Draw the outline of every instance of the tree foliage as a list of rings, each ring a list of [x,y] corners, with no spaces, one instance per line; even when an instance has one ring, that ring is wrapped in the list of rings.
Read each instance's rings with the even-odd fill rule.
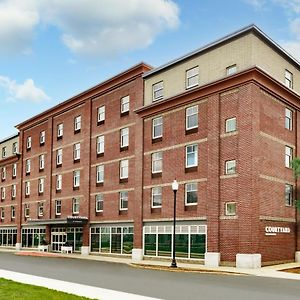
[[[300,158],[297,158],[297,157],[293,159],[291,163],[291,166],[293,170],[295,179],[297,180],[300,175]],[[296,200],[295,203],[296,207],[300,210],[300,200]]]

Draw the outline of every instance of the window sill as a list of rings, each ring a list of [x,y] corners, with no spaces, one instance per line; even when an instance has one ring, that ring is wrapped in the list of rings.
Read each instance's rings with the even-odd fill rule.
[[[123,146],[125,147],[120,147],[120,152],[126,151],[130,148],[127,146]]]
[[[79,190],[80,189],[79,185],[78,187],[73,187],[73,190]]]
[[[185,130],[185,135],[193,134],[198,132],[198,127],[194,128],[188,129]]]
[[[100,120],[102,121],[97,121],[97,126],[105,124],[105,120]]]
[[[96,187],[102,187],[104,184],[104,182],[97,182],[96,185]]]
[[[96,216],[103,216],[103,211],[97,211],[95,212]]]
[[[128,116],[129,115],[129,111],[124,111],[126,112],[121,112],[120,115],[120,117]]]
[[[162,176],[162,172],[156,172],[158,173],[153,173],[151,174],[151,178],[161,178]]]
[[[80,163],[80,159],[74,159],[73,161],[74,165],[76,163]]]
[[[77,134],[81,132],[81,129],[76,129],[78,130],[74,130],[74,134]]]
[[[128,182],[128,178],[120,178],[119,181],[119,183],[127,183]]]
[[[97,157],[103,157],[104,156],[104,152],[100,153],[97,153]]]
[[[191,167],[185,167],[185,173],[197,172],[198,170],[198,166],[195,166]]]
[[[156,138],[152,138],[152,144],[154,144],[162,141],[163,140],[162,137],[158,137]]]
[[[234,178],[238,177],[238,174],[236,173],[232,174],[225,174],[220,176],[220,179]]]

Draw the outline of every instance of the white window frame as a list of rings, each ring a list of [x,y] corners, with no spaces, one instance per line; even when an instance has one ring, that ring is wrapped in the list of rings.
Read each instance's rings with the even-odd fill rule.
[[[43,154],[42,153],[39,157],[39,170],[44,170],[45,164],[45,155]]]
[[[81,115],[77,116],[74,118],[74,131],[78,131],[81,130]]]
[[[11,194],[12,198],[16,198],[16,194],[17,190],[16,184],[13,184],[11,188]]]
[[[237,66],[238,65],[234,64],[229,66],[226,68],[226,76],[229,76],[235,74],[237,71]]]
[[[103,183],[104,181],[104,165],[100,165],[96,166],[96,183]]]
[[[6,208],[2,207],[0,209],[1,220],[4,220],[5,218],[5,209]]]
[[[293,206],[293,205],[294,199],[293,201],[294,193],[294,189],[293,185],[287,184],[285,184],[285,206],[289,207]],[[289,193],[287,193],[287,189],[289,189]]]
[[[25,195],[28,196],[30,195],[30,181],[25,181]]]
[[[105,121],[105,107],[104,105],[97,108],[97,121],[100,122]]]
[[[125,127],[120,130],[120,142],[121,148],[128,147],[129,145],[129,127]]]
[[[61,215],[62,203],[62,201],[60,200],[55,200],[55,214],[56,216]]]
[[[286,107],[285,110],[285,128],[291,131],[293,127],[293,111]]]
[[[161,151],[157,152],[155,152],[151,154],[151,170],[152,174],[161,173],[162,173],[163,165],[163,152]]]
[[[236,216],[237,212],[236,206],[237,208],[237,203],[235,202],[226,202],[225,205],[225,216]],[[235,210],[234,213],[231,213],[228,208],[229,205],[233,205],[235,206]]]
[[[162,206],[162,187],[158,186],[157,187],[153,187],[151,190],[151,208],[161,208]],[[160,197],[160,205],[154,205],[154,201],[155,197]]]
[[[72,214],[79,214],[80,210],[80,199],[76,197],[75,197],[73,198],[72,199]]]
[[[103,212],[104,202],[104,195],[100,193],[101,194],[97,194],[95,197],[95,211],[98,212]],[[102,205],[102,210],[101,208]]]
[[[103,135],[99,136],[97,138],[97,147],[96,145],[97,154],[101,154],[104,153],[105,145],[105,136]]]
[[[153,118],[152,121],[152,139],[161,138],[163,135],[163,117],[161,116],[159,117]],[[157,128],[161,128],[160,131],[161,133],[157,135],[155,135],[155,132]]]
[[[44,193],[44,186],[45,182],[44,178],[39,178],[38,181],[38,192],[41,193],[39,194]]]
[[[38,202],[38,216],[41,217],[44,215],[44,203],[42,202]]]
[[[24,204],[24,214],[25,218],[29,218],[30,216],[30,207],[29,203],[25,203],[27,204]]]
[[[17,165],[18,164],[14,163],[12,169],[12,176],[15,177],[17,176]]]
[[[25,170],[26,174],[29,174],[31,170],[31,163],[30,159],[27,159],[25,162]]]
[[[129,112],[130,104],[130,96],[128,95],[126,96],[121,98],[121,113]]]
[[[190,89],[191,88],[199,85],[199,66],[196,66],[187,70],[186,71],[186,89]]]
[[[187,108],[186,109],[186,130],[190,130],[196,128],[198,128],[199,119],[198,114],[199,110],[198,105],[193,105],[195,106],[191,106]],[[189,126],[189,120],[196,116],[197,124],[195,125]]]
[[[73,173],[73,187],[80,187],[80,170],[74,170]]]
[[[237,173],[237,168],[236,170],[237,166],[235,158],[234,160],[227,160],[225,163],[225,175],[232,175]],[[233,165],[231,168],[230,164],[234,164]],[[234,171],[231,171],[232,168],[234,168]]]
[[[1,178],[2,180],[6,180],[6,167],[2,167]]]
[[[80,160],[80,159],[81,144],[80,143],[76,143],[75,145],[74,143],[73,150],[73,157],[74,161]]]
[[[58,138],[63,137],[63,123],[61,123],[57,125],[57,136]]]
[[[120,172],[119,170],[120,175],[120,179],[127,179],[129,175],[129,160],[127,159],[123,160],[121,160],[120,163]]]
[[[186,183],[185,186],[185,206],[190,206],[197,205],[198,203],[198,186],[197,182],[189,182],[191,183]],[[188,197],[188,193],[191,192],[196,192],[197,200],[197,202],[192,203],[188,203],[187,201]],[[191,189],[192,188],[194,189]]]
[[[119,200],[120,198],[119,207],[120,211],[124,211],[128,210],[128,191],[121,191],[119,194]],[[127,207],[123,207],[124,201],[127,202]]]
[[[15,219],[15,214],[16,210],[15,212],[15,206],[11,206],[11,218],[12,220]]]
[[[57,191],[61,191],[62,189],[62,174],[57,174],[56,177],[56,189]]]
[[[198,145],[196,144],[190,144],[192,145],[187,145],[185,148],[185,167],[188,168],[194,167],[198,166]],[[189,154],[193,154],[195,159],[194,158],[194,163],[190,165],[188,163],[188,156]],[[192,151],[188,152],[189,148],[191,148],[192,146]]]
[[[2,158],[6,158],[7,153],[7,149],[6,146],[4,147],[2,147]]]
[[[44,144],[45,142],[45,131],[44,130],[40,132],[40,144]]]
[[[57,149],[56,154],[56,165],[62,165],[63,157],[63,149],[61,148],[59,149]]]
[[[28,135],[26,143],[26,148],[27,150],[31,149],[32,144],[32,140],[30,135],[29,137]]]
[[[6,196],[6,187],[1,187],[1,199],[2,201],[5,200]]]
[[[285,146],[285,167],[287,168],[291,168],[291,162],[293,158],[293,148],[288,146]]]
[[[12,153],[15,154],[18,152],[18,143],[16,142],[15,141],[12,145]]]
[[[229,133],[237,131],[237,121],[236,117],[231,117],[233,118],[229,118],[225,120],[225,133]],[[230,125],[232,125],[229,123],[233,122],[234,120],[234,129],[230,129]]]
[[[157,101],[161,99],[163,99],[163,95],[164,87],[163,81],[160,81],[158,82],[154,84],[153,83],[152,90],[152,100],[153,102]]]
[[[291,89],[293,89],[293,73],[286,69],[285,72],[285,86]]]

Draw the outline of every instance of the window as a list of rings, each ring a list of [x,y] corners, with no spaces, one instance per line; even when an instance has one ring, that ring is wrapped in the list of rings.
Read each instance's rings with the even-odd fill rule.
[[[39,194],[42,194],[44,191],[44,178],[40,178],[38,181],[38,190]]]
[[[5,187],[1,187],[1,199],[2,201],[5,200],[6,196],[6,188]]]
[[[292,123],[293,113],[290,109],[286,108],[285,109],[285,128],[289,130],[292,130]]]
[[[59,191],[62,189],[62,175],[60,174],[59,173],[56,177],[56,190]]]
[[[25,163],[25,170],[26,174],[30,174],[31,168],[31,163],[30,159],[27,159]]]
[[[74,143],[73,150],[73,155],[74,161],[79,160],[80,160],[80,143],[76,143],[75,145]]]
[[[285,184],[285,205],[288,206],[292,206],[293,204],[293,186],[288,184]]]
[[[160,82],[159,82],[153,85],[153,101],[156,101],[163,98],[163,81],[162,81]]]
[[[12,220],[15,219],[15,206],[11,206],[11,218]]]
[[[152,197],[151,206],[153,208],[157,208],[162,206],[162,187],[156,187],[152,188],[152,195],[151,199]]]
[[[120,194],[120,210],[127,210],[128,208],[128,191],[121,191]]]
[[[103,212],[103,194],[97,194],[95,197],[96,205],[95,203],[96,212]]]
[[[79,187],[80,185],[80,170],[77,170],[73,172],[73,187]]]
[[[129,167],[127,166],[129,166],[129,162],[127,158],[126,160],[121,160],[120,163],[120,179],[123,179],[128,178]]]
[[[121,114],[127,112],[129,112],[129,105],[130,99],[129,95],[127,96],[126,96],[122,98],[121,99]]]
[[[236,172],[236,160],[228,160],[230,161],[226,161],[225,164],[225,173],[226,175],[235,174]]]
[[[152,119],[152,138],[154,139],[162,137],[163,131],[163,119],[162,117],[159,117]]]
[[[185,185],[185,205],[187,206],[192,205],[196,205],[198,201],[198,194],[197,183],[188,183],[186,184]]]
[[[100,136],[98,136],[97,139],[97,154],[101,154],[104,153],[104,149],[105,139],[104,135]]]
[[[81,130],[81,116],[78,116],[74,118],[74,131],[77,132]]]
[[[235,216],[236,214],[236,203],[234,202],[229,202],[225,203],[225,215],[228,216]]]
[[[286,70],[285,71],[285,84],[288,88],[292,89],[293,87],[293,75],[290,71]]]
[[[196,145],[190,145],[186,146],[186,168],[193,167],[197,166],[198,164],[198,146]]]
[[[45,165],[45,155],[43,154],[39,156],[39,170],[43,170]]]
[[[44,212],[44,203],[42,202],[38,202],[38,216],[41,217],[43,216]]]
[[[29,196],[30,194],[30,182],[28,181],[26,182],[25,183],[25,196]]]
[[[229,76],[237,72],[237,67],[235,63],[234,65],[232,65],[226,68],[226,75]]]
[[[104,123],[105,119],[105,106],[102,106],[98,108],[97,110],[98,120],[97,118],[98,122],[99,123]]]
[[[16,196],[16,186],[17,185],[13,184],[11,190],[11,194],[13,200]]]
[[[80,199],[78,198],[73,198],[72,201],[72,213],[75,214],[79,214],[80,204]]]
[[[12,177],[16,177],[17,173],[17,165],[18,164],[14,163],[12,169]]]
[[[2,168],[1,177],[3,181],[6,179],[6,167],[4,167]]]
[[[24,212],[25,218],[28,218],[30,215],[30,208],[29,204],[25,204],[24,207]]]
[[[43,145],[45,142],[45,131],[41,131],[40,134],[40,145]]]
[[[152,173],[161,173],[162,171],[162,154],[163,156],[162,152],[155,152],[154,154],[153,152],[151,156],[152,160]]]
[[[63,153],[62,151],[63,151],[62,149],[58,149],[56,153],[56,164],[59,165],[57,166],[62,165],[62,160],[63,156],[62,158]]]
[[[5,212],[4,207],[1,207],[0,210],[1,220],[4,220],[5,218]]]
[[[55,214],[57,215],[61,215],[61,200],[56,200],[55,203]]]
[[[120,138],[121,148],[128,147],[129,145],[129,128],[127,127],[122,129],[121,128],[120,134]]]
[[[96,183],[103,183],[104,181],[104,165],[98,165],[96,169]]]
[[[12,153],[15,154],[18,152],[18,143],[16,142],[14,142],[12,146]]]
[[[27,139],[26,146],[27,150],[31,149],[31,136],[27,137]]]
[[[63,123],[61,123],[57,125],[57,138],[59,138],[63,137]]]
[[[198,105],[190,107],[189,106],[186,110],[186,130],[191,130],[189,129],[197,128],[198,126]]]
[[[198,85],[199,81],[199,67],[197,66],[193,68],[186,71],[186,87],[187,89]]]
[[[236,131],[236,117],[234,117],[232,118],[226,119],[225,124],[225,132],[227,133]]]
[[[6,147],[3,147],[2,150],[2,158],[6,158],[7,152]]]
[[[291,168],[291,162],[293,158],[293,149],[291,147],[287,146],[285,146],[285,167],[290,168]]]

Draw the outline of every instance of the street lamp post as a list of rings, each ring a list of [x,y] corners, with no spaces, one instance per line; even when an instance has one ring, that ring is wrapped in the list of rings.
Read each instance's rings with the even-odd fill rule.
[[[172,189],[174,193],[174,207],[173,224],[173,257],[171,265],[172,268],[176,268],[177,267],[176,258],[175,242],[176,226],[176,195],[179,185],[175,178],[172,184]]]

